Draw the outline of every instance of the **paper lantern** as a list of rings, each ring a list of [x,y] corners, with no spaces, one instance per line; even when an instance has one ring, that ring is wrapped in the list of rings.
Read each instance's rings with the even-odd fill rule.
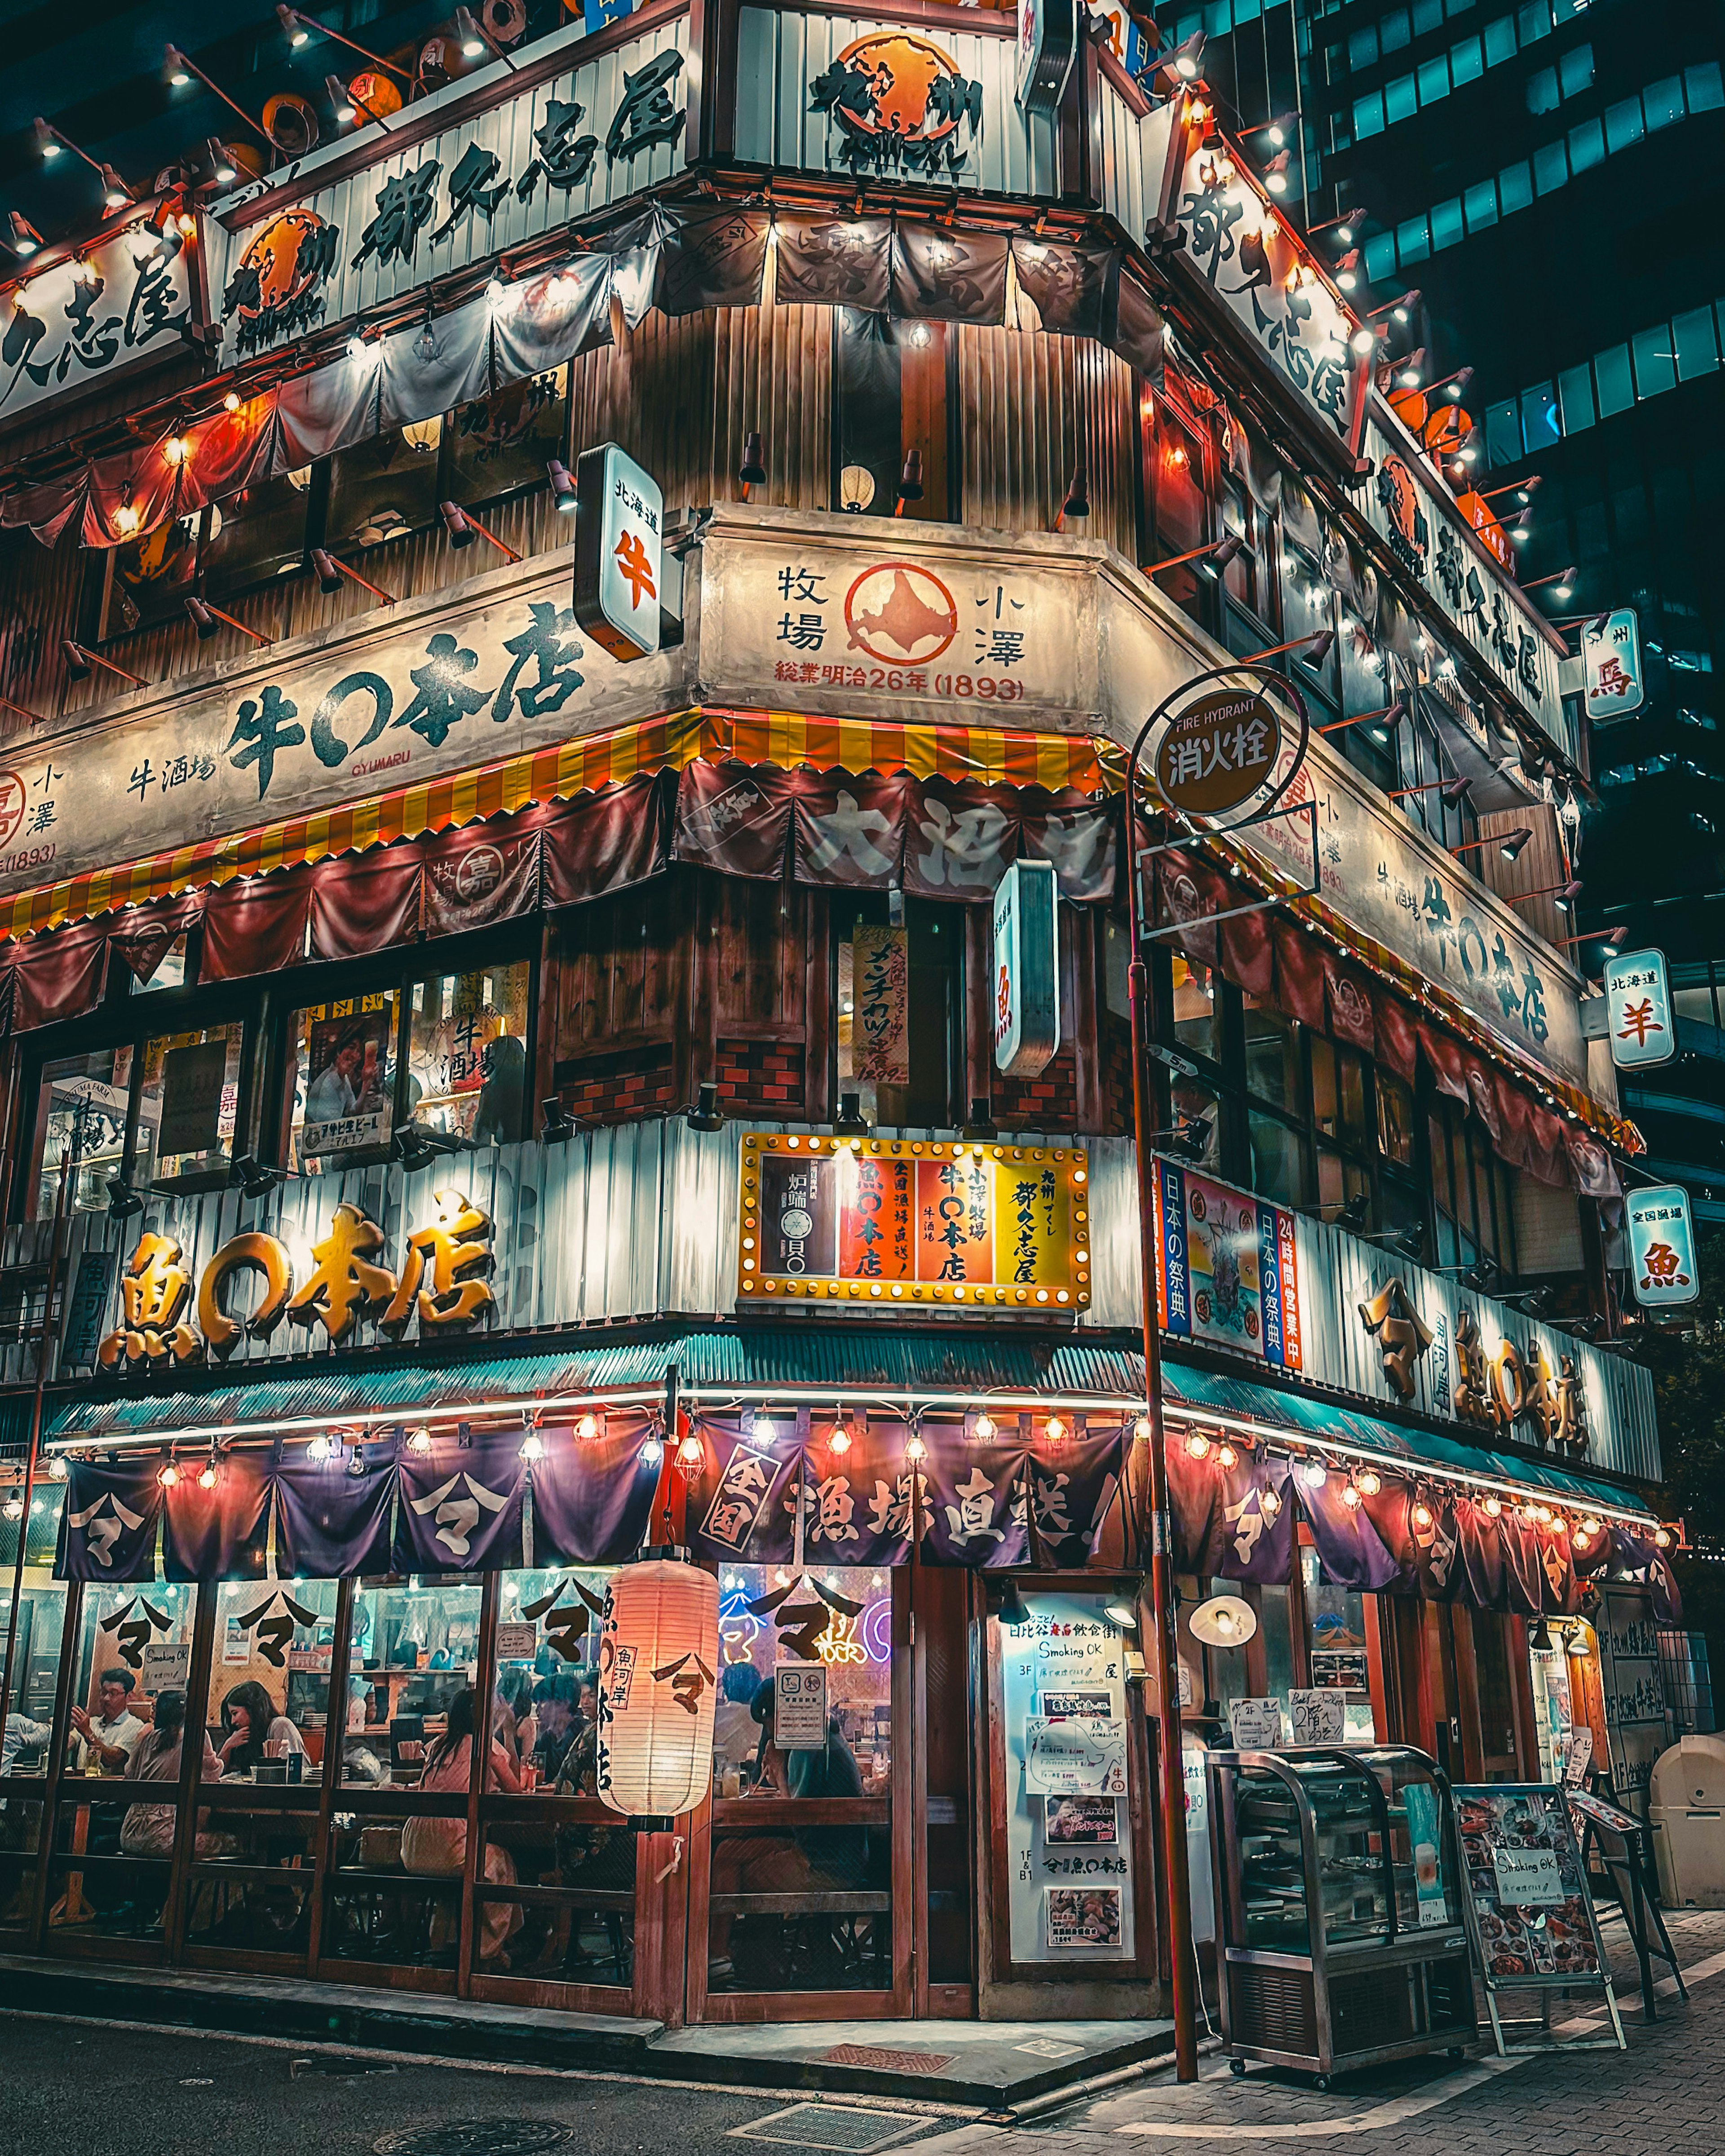
[[[692,1810],[706,1796],[711,1784],[716,1678],[720,1666],[718,1580],[681,1557],[654,1556],[619,1568],[608,1586],[602,1621],[599,1660],[598,1792],[609,1807],[628,1816],[670,1818]]]

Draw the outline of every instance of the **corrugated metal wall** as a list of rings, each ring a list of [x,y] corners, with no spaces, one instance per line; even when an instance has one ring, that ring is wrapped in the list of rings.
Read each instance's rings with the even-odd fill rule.
[[[963,455],[963,521],[1008,531],[1052,530],[1076,464],[1087,466],[1091,514],[1076,531],[1107,542],[1135,560],[1136,525],[1133,501],[1134,377],[1127,364],[1100,345],[1045,333],[963,326],[958,329],[959,422]]]

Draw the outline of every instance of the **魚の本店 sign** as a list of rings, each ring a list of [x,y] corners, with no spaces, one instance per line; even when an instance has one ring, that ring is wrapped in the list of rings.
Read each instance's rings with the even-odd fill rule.
[[[742,1140],[736,1289],[739,1303],[817,1296],[867,1312],[933,1305],[1036,1317],[1075,1313],[1091,1301],[1089,1159],[1082,1148],[747,1133]]]

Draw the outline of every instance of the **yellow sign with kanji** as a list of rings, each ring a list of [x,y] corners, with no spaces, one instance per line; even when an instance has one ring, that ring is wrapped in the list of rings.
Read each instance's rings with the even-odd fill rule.
[[[1082,1147],[750,1133],[742,1138],[737,1288],[738,1305],[819,1299],[856,1312],[952,1306],[1019,1317],[1073,1315],[1091,1301],[1089,1160]]]

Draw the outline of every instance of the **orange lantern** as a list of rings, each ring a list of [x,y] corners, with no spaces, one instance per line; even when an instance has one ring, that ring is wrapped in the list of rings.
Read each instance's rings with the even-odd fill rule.
[[[348,95],[363,115],[377,120],[389,117],[401,110],[403,100],[398,87],[385,75],[367,70],[354,76],[348,85]]]
[[[602,1621],[598,1666],[599,1705],[597,1769],[598,1793],[609,1807],[628,1816],[670,1818],[691,1810],[706,1794],[711,1784],[716,1675],[720,1668],[719,1585],[716,1577],[695,1566],[682,1551],[658,1551],[619,1569],[608,1587]]]

